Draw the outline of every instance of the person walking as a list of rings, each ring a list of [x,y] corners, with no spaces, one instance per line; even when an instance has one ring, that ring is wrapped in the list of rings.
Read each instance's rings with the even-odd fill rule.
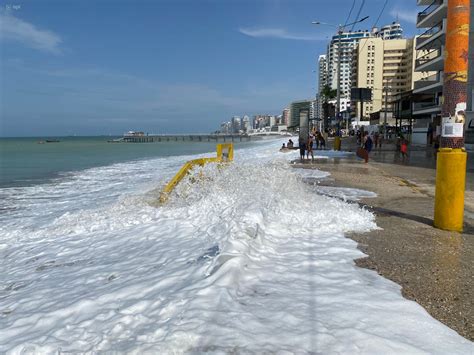
[[[373,147],[373,143],[372,139],[368,133],[366,133],[364,141],[364,147],[363,147],[366,152],[365,159],[365,163],[368,163],[369,158],[369,154],[371,151]]]
[[[380,140],[380,133],[377,131],[375,131],[374,136],[374,140],[375,148],[379,148]]]
[[[304,140],[300,138],[299,137],[298,145],[299,143],[300,157],[301,162],[305,161],[304,160],[305,152],[306,148],[306,144]]]
[[[401,151],[403,161],[405,161],[408,157],[407,153],[408,147],[408,141],[405,139],[404,138],[401,142],[400,149],[400,153]]]
[[[306,156],[308,160],[311,153],[312,161],[314,161],[313,148],[313,136],[311,135],[308,140],[306,150]]]
[[[324,137],[321,133],[320,131],[318,134],[317,140],[318,139],[321,151],[322,150],[326,149],[325,148],[325,141]]]

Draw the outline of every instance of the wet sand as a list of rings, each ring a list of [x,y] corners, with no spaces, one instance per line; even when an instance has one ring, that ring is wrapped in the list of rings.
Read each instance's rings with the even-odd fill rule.
[[[331,173],[331,178],[324,181],[320,185],[360,188],[378,193],[376,198],[364,199],[360,202],[376,214],[377,225],[382,229],[363,234],[355,234],[348,236],[359,243],[359,248],[369,256],[355,261],[358,266],[374,270],[383,276],[401,285],[404,297],[419,303],[434,317],[467,338],[474,341],[474,218],[474,194],[472,190],[472,177],[469,173],[466,195],[465,226],[464,233],[446,232],[433,227],[434,192],[435,170],[431,167],[420,167],[372,160],[368,165],[359,160],[351,157],[347,159],[317,159],[312,163],[301,164],[295,162],[294,167],[318,168]],[[376,159],[377,152],[371,157]]]

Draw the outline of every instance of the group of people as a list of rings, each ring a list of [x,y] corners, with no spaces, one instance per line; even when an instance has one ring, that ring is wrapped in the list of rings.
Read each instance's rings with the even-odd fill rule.
[[[369,155],[373,148],[382,148],[382,137],[379,132],[369,134],[368,132],[363,133],[359,132],[357,133],[358,141],[358,145],[359,143],[363,152],[359,150],[357,155],[364,159],[366,164],[368,163]],[[397,148],[397,152],[401,153],[403,161],[408,158],[408,140],[406,139],[400,134],[397,139],[396,144]]]
[[[309,135],[309,138],[305,141],[300,138],[299,141],[300,159],[303,161],[306,153],[306,159],[309,159],[310,154],[313,161],[314,159],[313,149],[325,149],[326,145],[326,141],[324,137],[320,132],[316,131]]]
[[[283,143],[281,150],[294,149],[299,149],[301,162],[305,159],[309,159],[309,155],[314,160],[313,150],[318,149],[326,149],[326,140],[323,134],[318,131],[312,131],[307,140],[305,140],[300,137],[298,141],[298,147],[295,147],[293,142],[290,138],[287,144]],[[356,132],[358,146],[357,155],[368,163],[370,152],[375,148],[382,148],[382,136],[378,131],[369,133],[370,132],[358,131]],[[402,156],[403,160],[408,159],[408,141],[400,134],[397,140],[397,150]]]
[[[357,139],[357,143],[360,145],[364,145],[367,136],[369,136],[370,137],[375,148],[382,148],[383,139],[383,135],[381,135],[378,131],[368,134],[368,132],[362,132],[359,130],[357,130],[356,135]]]

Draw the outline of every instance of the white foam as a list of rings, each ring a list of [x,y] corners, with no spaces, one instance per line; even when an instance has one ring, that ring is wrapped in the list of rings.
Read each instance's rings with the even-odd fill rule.
[[[364,198],[373,198],[377,197],[377,194],[371,191],[353,188],[349,188],[328,186],[317,186],[316,191],[324,195],[335,197],[345,200],[350,201],[358,201]]]
[[[318,169],[312,168],[295,168],[294,170],[298,176],[299,176],[304,179],[313,179],[320,180],[330,176],[330,173]]]
[[[420,305],[402,298],[399,286],[370,271],[355,267],[353,259],[363,256],[353,241],[344,237],[345,232],[362,232],[376,228],[373,214],[355,205],[319,194],[276,154],[281,141],[263,143],[252,149],[236,151],[236,162],[223,169],[212,165],[204,167],[204,178],[197,172],[181,183],[166,206],[154,207],[149,203],[157,197],[152,188],[163,184],[188,157],[158,159],[83,171],[50,185],[1,190],[10,211],[2,217],[0,263],[0,352],[71,352],[114,351],[139,353],[224,352],[413,353],[470,353],[473,349],[472,344],[428,315]]]

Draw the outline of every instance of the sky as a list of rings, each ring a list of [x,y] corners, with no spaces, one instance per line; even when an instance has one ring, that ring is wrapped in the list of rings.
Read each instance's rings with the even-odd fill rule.
[[[371,16],[365,22],[357,25],[354,30],[365,29],[399,20],[408,37],[419,33],[415,26],[416,0],[192,0],[82,0],[45,1],[0,0],[0,136],[115,135],[131,130],[139,130],[150,133],[206,133],[217,130],[220,124],[235,115],[278,114],[292,101],[314,97],[317,86],[317,57],[326,52],[326,45],[336,29],[330,26],[311,25],[312,20],[335,24],[345,23],[354,3],[349,23],[365,16]]]

